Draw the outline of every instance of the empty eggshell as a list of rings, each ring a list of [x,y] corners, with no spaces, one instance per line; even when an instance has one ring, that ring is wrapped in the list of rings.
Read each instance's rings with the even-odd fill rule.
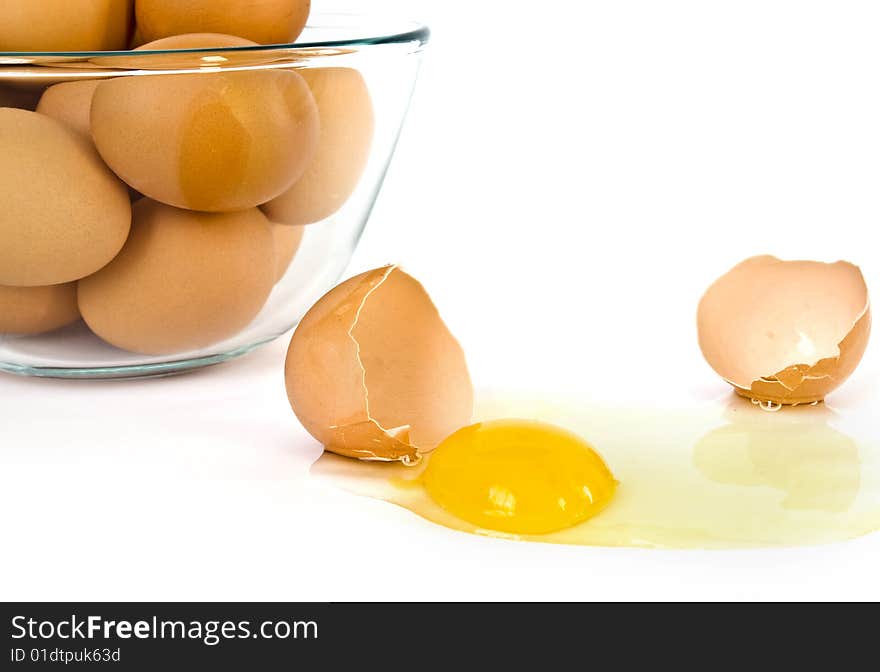
[[[304,29],[310,10],[310,0],[249,0],[245,5],[239,0],[138,0],[136,10],[138,31],[142,39],[147,42],[170,36],[188,33],[210,32],[236,35],[263,44],[277,44],[293,42]]]
[[[263,306],[274,285],[275,274],[273,237],[269,223],[258,209],[222,214],[200,213],[173,208],[145,198],[134,204],[134,220],[129,241],[116,259],[104,269],[79,283],[79,307],[85,321],[98,336],[121,349],[147,354],[170,354],[208,346],[234,335],[250,323]]]
[[[49,51],[73,52],[78,51],[101,51],[125,49],[132,23],[134,0],[4,0],[0,5],[0,51],[44,52]]]
[[[771,256],[759,256],[744,261],[716,281],[703,296],[698,309],[698,330],[700,347],[708,363],[742,395],[757,401],[788,405],[819,402],[849,377],[859,363],[866,348],[871,326],[871,318],[867,288],[859,268],[843,261],[832,264],[809,261],[783,261]]]
[[[176,207],[213,212],[249,209],[278,196],[303,174],[317,149],[319,122],[314,100],[303,78],[293,71],[263,70],[192,74],[125,77],[102,82],[95,91],[91,112],[91,126],[95,143],[104,160],[125,182],[148,197]]]
[[[4,108],[0,112],[0,213],[0,284],[11,286],[45,286],[73,281],[95,272],[112,260],[122,247],[128,235],[131,221],[130,201],[125,187],[103,164],[91,144],[58,121],[34,112]]]
[[[276,282],[281,280],[286,273],[301,244],[305,231],[304,227],[273,223],[272,230],[274,240],[276,260]]]
[[[57,84],[48,88],[43,94],[35,111],[60,121],[79,133],[91,142],[90,117],[90,110],[94,91],[101,82],[97,80],[84,80]]]
[[[33,335],[50,332],[79,320],[77,301],[76,282],[42,287],[14,287],[0,286],[0,334]]]
[[[412,461],[440,443],[445,437],[471,422],[473,391],[463,352],[441,319],[429,296],[417,281],[393,265],[356,276],[333,289],[313,306],[294,332],[287,355],[285,377],[290,405],[306,429],[331,452],[357,458]]]
[[[360,72],[349,68],[317,68],[299,70],[309,86],[315,99],[320,119],[320,136],[317,153],[303,176],[286,192],[262,208],[272,220],[297,225],[311,224],[323,220],[338,211],[354,192],[368,160],[374,131],[374,111],[368,88]]]

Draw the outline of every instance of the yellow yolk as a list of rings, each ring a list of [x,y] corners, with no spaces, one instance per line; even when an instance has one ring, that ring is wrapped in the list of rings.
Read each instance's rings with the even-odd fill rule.
[[[443,441],[433,453],[423,476],[423,482],[431,498],[450,513],[481,528],[516,534],[544,534],[576,525],[594,516],[606,507],[614,493],[617,483],[599,454],[576,435],[547,424],[515,420],[502,420],[477,424],[460,430]]]

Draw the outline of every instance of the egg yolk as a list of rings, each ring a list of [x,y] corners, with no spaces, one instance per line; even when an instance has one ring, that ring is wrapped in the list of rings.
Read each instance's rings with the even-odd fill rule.
[[[606,464],[592,447],[574,434],[547,424],[515,420],[499,420],[466,427],[444,440],[432,454],[423,477],[425,487],[432,499],[450,513],[481,528],[515,534],[543,534],[570,527],[589,519],[606,507],[614,493],[617,483]]]

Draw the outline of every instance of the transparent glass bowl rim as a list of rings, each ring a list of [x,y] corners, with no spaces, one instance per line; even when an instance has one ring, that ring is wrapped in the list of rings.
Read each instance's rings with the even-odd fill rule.
[[[372,28],[379,25],[389,27],[384,30],[369,30],[364,26],[362,36],[335,40],[308,41],[283,44],[225,47],[205,47],[192,49],[103,51],[93,52],[84,51],[72,52],[0,52],[0,65],[4,65],[2,59],[72,58],[87,59],[95,57],[107,58],[120,57],[131,57],[133,53],[142,56],[177,54],[257,53],[261,52],[311,50],[366,47],[381,45],[406,44],[417,42],[423,45],[427,44],[431,35],[429,27],[417,21],[402,19],[379,14],[326,12],[312,14],[306,28],[316,28],[313,22],[330,18],[350,20],[349,29],[368,24]]]

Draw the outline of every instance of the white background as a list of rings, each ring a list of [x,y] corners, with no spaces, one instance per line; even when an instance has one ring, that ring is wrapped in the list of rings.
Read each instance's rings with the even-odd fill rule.
[[[645,407],[678,406],[726,392],[698,353],[693,325],[696,301],[712,279],[746,256],[762,253],[832,260],[845,257],[861,265],[872,290],[880,292],[880,9],[872,2],[691,1],[534,2],[392,0],[352,4],[398,11],[430,22],[435,34],[394,166],[349,274],[396,261],[423,281],[465,348],[478,389]],[[330,490],[307,475],[321,448],[299,427],[287,404],[281,375],[287,338],[240,361],[187,376],[158,381],[97,384],[0,378],[0,595],[3,599],[180,600],[542,599],[880,599],[880,536],[821,548],[744,552],[661,552],[542,546],[467,536],[436,527],[394,507]],[[879,410],[880,347],[874,343],[856,377],[828,402],[842,409]]]

